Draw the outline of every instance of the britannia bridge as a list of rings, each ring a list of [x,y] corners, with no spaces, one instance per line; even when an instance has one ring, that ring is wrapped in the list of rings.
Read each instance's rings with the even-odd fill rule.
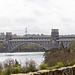
[[[8,32],[7,34],[6,32],[6,38],[5,39],[1,38],[0,37],[0,42],[5,41],[6,43],[7,52],[8,50],[10,52],[14,50],[20,46],[25,44],[32,43],[36,44],[46,49],[47,50],[51,49],[52,48],[59,48],[61,43],[63,42],[64,47],[67,47],[71,45],[71,41],[74,40],[75,40],[75,37],[70,36],[72,37],[59,36],[59,30],[57,29],[52,29],[51,31],[51,35],[49,36],[42,36],[44,35],[40,36],[32,36],[28,37],[28,36],[18,38],[20,37],[18,37],[14,38],[16,37],[12,37],[12,33]]]

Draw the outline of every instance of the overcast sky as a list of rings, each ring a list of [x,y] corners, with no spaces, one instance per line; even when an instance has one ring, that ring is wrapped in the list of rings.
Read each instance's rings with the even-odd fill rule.
[[[17,34],[21,34],[24,35],[25,33],[25,29],[27,26],[27,32],[30,34],[49,34],[51,33],[51,29],[53,28],[55,29],[59,29],[61,35],[62,34],[75,34],[75,0],[0,0],[0,32],[7,32],[9,31]]]

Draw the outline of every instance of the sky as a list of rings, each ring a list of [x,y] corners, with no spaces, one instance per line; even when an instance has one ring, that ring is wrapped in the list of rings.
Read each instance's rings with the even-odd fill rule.
[[[75,34],[75,0],[0,0],[0,33],[3,32],[12,32],[14,34],[23,35],[25,34],[25,30],[27,27],[27,33],[30,34],[41,34],[50,35],[51,33],[51,29],[59,29],[59,31],[60,35]]]

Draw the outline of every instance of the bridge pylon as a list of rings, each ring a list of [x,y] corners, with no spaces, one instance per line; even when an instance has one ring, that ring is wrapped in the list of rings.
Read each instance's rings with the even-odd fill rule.
[[[60,43],[55,40],[59,40],[59,30],[57,29],[52,29],[51,32],[51,47],[54,48],[58,48],[59,44]]]
[[[9,39],[10,40],[12,40],[12,32],[6,32],[6,49],[9,53],[10,51]]]

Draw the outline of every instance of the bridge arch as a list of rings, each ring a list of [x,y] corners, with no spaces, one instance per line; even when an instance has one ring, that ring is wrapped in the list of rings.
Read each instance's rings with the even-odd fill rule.
[[[37,45],[37,46],[42,48],[43,49],[44,49],[43,51],[47,50],[44,48],[46,47],[44,47],[41,45],[34,43],[23,43],[18,45],[16,46],[18,47],[15,47],[11,50],[13,51],[19,47],[26,44],[33,44]],[[38,49],[38,51],[39,51],[39,50]]]
[[[8,48],[9,52],[11,52],[15,49],[22,45],[27,44],[32,44],[30,43],[35,44],[45,49],[46,50],[48,50],[50,46],[50,43],[49,45],[50,42],[48,42],[44,41],[46,42],[36,41],[31,41],[33,42],[29,41],[27,42],[25,41],[9,41],[9,46],[8,44],[9,48],[9,50]]]

